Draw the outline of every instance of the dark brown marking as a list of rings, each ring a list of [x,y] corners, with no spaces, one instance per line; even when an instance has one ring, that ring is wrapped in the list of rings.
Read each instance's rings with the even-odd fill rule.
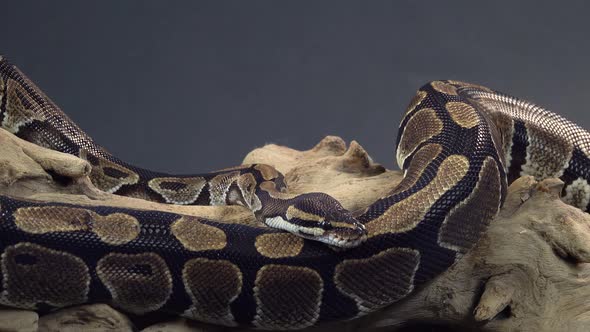
[[[319,317],[319,313],[322,297],[323,281],[318,273],[311,268],[281,265],[265,265],[258,271],[255,282],[254,295],[257,306],[256,314],[253,324],[258,327],[266,329],[299,329],[313,325]]]
[[[57,307],[67,306],[86,302],[89,289],[90,279],[88,268],[82,259],[66,252],[49,249],[35,244],[23,242],[6,248],[2,256],[3,291],[1,295],[1,302],[10,304],[22,308],[34,309],[36,305],[42,303]]]
[[[182,275],[183,280],[187,293],[190,295],[193,305],[182,315],[189,318],[210,323],[227,325],[236,325],[231,311],[230,306],[240,293],[242,288],[242,274],[239,268],[234,264],[225,260],[212,260],[204,258],[195,258],[188,261],[183,268]]]
[[[128,254],[113,253],[105,256],[98,261],[96,271],[99,278],[111,294],[114,305],[126,311],[137,314],[144,314],[161,308],[167,301],[172,292],[172,277],[168,268],[165,262],[161,257],[154,253]]]
[[[514,126],[511,149],[510,154],[510,165],[508,169],[508,182],[511,183],[518,178],[521,177],[521,173],[522,167],[526,162],[526,154],[527,148],[529,144],[528,139],[528,135],[527,130],[523,121],[515,119],[514,122]]]
[[[124,172],[119,169],[118,169],[111,167],[105,166],[107,167],[103,167],[102,170],[104,174],[105,175],[112,178],[119,179],[123,179],[130,175],[129,174],[129,173]]]
[[[390,248],[371,257],[363,259],[355,259],[345,260],[336,267],[334,279],[337,288],[343,293],[355,300],[360,311],[365,312],[373,311],[395,302],[403,298],[413,290],[414,277],[420,262],[419,251],[405,248]]]

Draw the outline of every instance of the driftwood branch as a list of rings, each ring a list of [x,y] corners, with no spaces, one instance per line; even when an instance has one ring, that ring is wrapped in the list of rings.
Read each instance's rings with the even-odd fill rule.
[[[504,207],[478,245],[448,271],[403,301],[372,315],[353,321],[315,329],[340,331],[395,330],[414,324],[431,324],[451,326],[468,330],[513,331],[590,331],[590,251],[590,215],[563,203],[559,198],[562,186],[560,180],[550,179],[539,183],[525,176],[512,184]],[[45,201],[152,209],[248,223],[257,222],[249,211],[240,207],[173,206],[106,194],[94,188],[88,179],[89,165],[84,161],[66,154],[50,151],[23,141],[0,129],[0,194]],[[361,210],[396,186],[401,178],[400,172],[387,170],[373,162],[361,146],[353,141],[347,146],[339,137],[327,137],[311,150],[299,151],[275,145],[269,145],[253,151],[245,158],[244,163],[269,163],[285,174],[290,190],[295,193],[323,191],[340,200],[349,210]],[[226,329],[178,319],[146,327],[145,321],[130,319],[106,305],[98,304],[69,308],[40,317],[34,312],[10,309],[0,310],[0,331],[70,331],[87,330],[130,331],[141,327],[146,331],[221,331]],[[72,180],[64,183],[63,177]]]

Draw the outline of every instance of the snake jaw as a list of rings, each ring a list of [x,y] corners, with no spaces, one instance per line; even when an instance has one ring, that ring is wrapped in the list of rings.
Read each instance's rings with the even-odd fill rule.
[[[338,229],[327,231],[321,236],[315,239],[326,244],[345,249],[354,247],[358,246],[364,242],[367,238],[367,232],[363,224],[357,223],[356,225],[357,227],[353,229]]]

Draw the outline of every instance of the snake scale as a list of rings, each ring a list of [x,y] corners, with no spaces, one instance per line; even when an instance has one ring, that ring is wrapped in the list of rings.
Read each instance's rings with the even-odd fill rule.
[[[455,81],[433,81],[420,88],[403,116],[397,136],[397,162],[404,171],[404,178],[394,190],[354,216],[328,195],[317,193],[294,196],[285,191],[284,176],[268,165],[246,165],[202,175],[179,176],[145,170],[125,163],[95,143],[13,65],[3,58],[0,62],[0,121],[3,128],[32,143],[86,159],[92,167],[90,177],[95,186],[106,192],[173,204],[240,204],[250,209],[266,226],[255,226],[154,211],[38,202],[0,195],[0,305],[45,311],[76,304],[103,302],[130,313],[168,312],[204,322],[228,326],[246,326],[264,329],[298,329],[333,321],[350,320],[395,303],[446,270],[476,243],[503,203],[508,183],[520,176],[559,177],[565,182],[563,200],[585,210],[590,202],[590,133],[565,119],[531,103],[477,85]]]

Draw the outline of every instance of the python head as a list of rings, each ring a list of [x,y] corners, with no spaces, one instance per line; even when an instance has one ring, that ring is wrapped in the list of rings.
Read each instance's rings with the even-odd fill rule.
[[[364,225],[357,221],[350,212],[343,207],[337,200],[326,194],[322,193],[310,193],[301,195],[291,199],[284,215],[271,218],[267,218],[265,222],[268,226],[285,230],[305,238],[325,243],[334,246],[344,248],[349,248],[357,246],[366,240],[366,231]]]

